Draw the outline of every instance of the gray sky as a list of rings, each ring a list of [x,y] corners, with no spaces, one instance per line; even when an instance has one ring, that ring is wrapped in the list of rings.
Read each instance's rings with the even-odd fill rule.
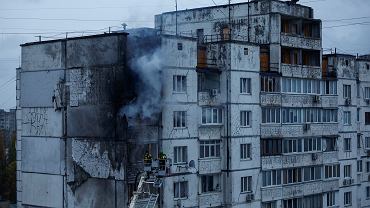
[[[107,31],[109,26],[117,30],[122,22],[128,23],[128,28],[145,26],[152,27],[154,22],[154,15],[175,9],[175,0],[145,0],[141,1],[115,0],[65,0],[61,1],[41,0],[0,0],[0,108],[10,109],[16,107],[15,96],[15,68],[19,66],[20,54],[19,44],[38,40],[37,35],[42,35],[44,40],[66,36],[62,33],[77,31],[88,31],[92,32]],[[313,7],[315,11],[315,18],[323,19],[323,47],[326,53],[331,48],[337,47],[340,53],[363,54],[370,53],[370,0],[300,0],[301,4]],[[178,0],[178,8],[183,9],[215,5],[211,0]],[[225,4],[228,0],[214,0],[216,4]],[[83,33],[72,33],[77,36]],[[233,3],[243,1],[232,0]]]

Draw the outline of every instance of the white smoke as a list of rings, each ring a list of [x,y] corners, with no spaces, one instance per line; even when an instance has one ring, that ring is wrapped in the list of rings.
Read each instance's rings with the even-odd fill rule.
[[[132,120],[138,119],[147,120],[154,120],[156,115],[158,115],[161,111],[161,100],[162,80],[161,71],[162,65],[161,58],[161,51],[162,50],[158,49],[153,52],[149,54],[145,54],[139,57],[132,59],[130,65],[131,71],[133,72],[136,79],[135,82],[135,90],[137,95],[135,99],[121,109],[121,114],[126,116],[130,124],[132,125]]]

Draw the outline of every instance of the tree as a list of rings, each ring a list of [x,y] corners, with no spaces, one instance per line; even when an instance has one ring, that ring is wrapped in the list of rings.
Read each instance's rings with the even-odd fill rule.
[[[4,196],[5,188],[6,190],[5,179],[6,160],[5,143],[4,139],[5,140],[4,136],[3,131],[0,131],[0,196]]]

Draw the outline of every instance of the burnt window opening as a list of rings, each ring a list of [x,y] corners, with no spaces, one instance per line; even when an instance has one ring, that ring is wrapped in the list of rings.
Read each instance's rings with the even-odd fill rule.
[[[198,73],[198,92],[210,92],[210,93],[218,91],[217,92],[221,91],[220,90],[220,75],[217,73]]]
[[[244,48],[244,55],[248,55],[248,48]]]
[[[365,112],[365,125],[370,125],[370,112]]]
[[[347,66],[349,65],[349,61],[347,60],[345,60],[346,67]]]
[[[366,69],[369,70],[370,68],[370,66],[367,62],[366,64]]]
[[[178,43],[177,46],[178,50],[183,50],[183,44],[182,43]]]
[[[265,72],[269,71],[270,67],[269,62],[270,64],[270,51],[269,46],[261,46],[260,49],[260,69],[261,71],[265,71]]]
[[[264,156],[268,156],[281,155],[282,153],[282,139],[262,139],[261,142],[262,142],[261,149],[261,155]]]
[[[286,64],[301,65],[310,66],[314,66],[319,67],[320,65],[320,51],[314,50],[305,50],[294,48],[282,47],[281,52],[281,63]]]
[[[321,28],[320,23],[319,21],[307,20],[291,17],[286,16],[282,16],[281,23],[281,32],[283,33],[302,36],[309,38],[320,38],[321,34]]]

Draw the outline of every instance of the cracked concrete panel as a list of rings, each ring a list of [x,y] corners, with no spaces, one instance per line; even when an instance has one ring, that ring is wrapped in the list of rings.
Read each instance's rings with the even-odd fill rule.
[[[63,70],[58,70],[56,71],[37,71],[29,72],[25,71],[21,73],[21,83],[20,104],[23,107],[53,107],[53,100],[54,90],[59,82],[61,82],[63,75]],[[37,97],[37,99],[34,98]]]
[[[28,172],[33,172],[55,174],[61,174],[61,164],[64,159],[63,154],[64,146],[62,141],[58,138],[52,138],[30,137],[22,137],[22,170]]]
[[[22,202],[23,204],[47,207],[63,207],[63,176],[59,175],[50,175],[44,174],[30,173],[22,172],[22,189],[23,187],[22,193],[28,193],[26,194],[22,194]]]
[[[90,178],[77,189],[76,190],[74,195],[75,199],[74,206],[76,208],[87,208],[85,207],[93,208],[112,207],[116,207],[115,203],[116,197],[124,197],[124,193],[115,193],[115,180],[105,180]]]
[[[22,108],[22,136],[41,136],[62,137],[62,112],[57,112],[52,108]]]
[[[113,141],[96,141],[86,140],[72,139],[72,156],[73,162],[85,171],[90,177],[107,179],[108,178],[114,178],[120,180],[124,180],[124,144]]]
[[[59,69],[64,68],[64,57],[63,53],[64,49],[64,45],[62,41],[54,42],[40,44],[30,45],[22,45],[22,58],[21,60],[22,70],[27,71],[48,70]]]

